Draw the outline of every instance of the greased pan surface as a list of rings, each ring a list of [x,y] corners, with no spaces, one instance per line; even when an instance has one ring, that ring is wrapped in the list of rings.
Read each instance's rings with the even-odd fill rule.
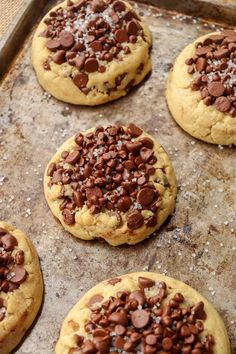
[[[30,333],[16,352],[20,354],[52,354],[62,321],[68,311],[88,289],[104,279],[129,272],[145,270],[157,271],[186,282],[204,295],[218,310],[226,324],[232,345],[232,352],[236,351],[235,328],[235,278],[236,188],[236,148],[224,148],[203,143],[192,138],[179,128],[169,114],[164,95],[167,74],[176,56],[184,46],[199,36],[217,29],[215,25],[202,22],[200,20],[145,4],[135,3],[136,10],[145,18],[153,34],[153,72],[146,81],[124,98],[109,104],[94,108],[78,107],[62,103],[52,98],[42,90],[37,81],[30,62],[30,51],[33,29],[21,48],[14,65],[4,79],[1,86],[0,103],[1,110],[0,127],[0,218],[16,225],[27,233],[35,245],[40,256],[45,282],[45,300],[41,315]],[[85,242],[76,240],[63,230],[53,217],[46,204],[43,193],[42,179],[45,166],[60,145],[77,131],[84,130],[97,124],[107,124],[114,122],[125,124],[132,121],[149,133],[158,138],[172,159],[178,181],[178,196],[175,214],[161,229],[158,235],[135,246],[112,247],[98,242]],[[56,1],[49,1],[44,12],[54,5]]]

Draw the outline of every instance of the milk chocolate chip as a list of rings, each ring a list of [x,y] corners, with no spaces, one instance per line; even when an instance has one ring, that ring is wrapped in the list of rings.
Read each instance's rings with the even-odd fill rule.
[[[144,223],[144,219],[142,215],[139,211],[134,211],[128,216],[128,220],[127,224],[130,229],[133,230],[140,228],[143,224]]]
[[[2,244],[2,248],[3,247],[5,251],[12,251],[18,243],[15,237],[8,233],[4,235],[0,238]]]
[[[25,281],[27,277],[27,273],[23,266],[15,266],[14,268],[10,269],[10,271],[7,275],[7,279],[12,283],[16,284],[20,284],[24,282]]]

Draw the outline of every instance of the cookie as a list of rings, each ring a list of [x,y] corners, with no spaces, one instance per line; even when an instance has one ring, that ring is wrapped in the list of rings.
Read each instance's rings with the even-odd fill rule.
[[[43,286],[41,273],[37,254],[32,244],[23,232],[4,222],[0,222],[0,354],[8,354],[19,344],[23,336],[34,320],[39,310],[42,300],[43,290]]]
[[[114,100],[126,95],[133,86],[138,85],[151,70],[150,48],[152,43],[152,39],[149,29],[136,13],[129,3],[119,0],[80,0],[72,1],[68,0],[53,8],[43,19],[39,25],[33,38],[32,51],[32,63],[40,83],[44,89],[59,100],[77,105],[97,105]]]
[[[223,322],[219,315],[210,303],[194,289],[179,281],[156,273],[143,272],[127,274],[111,280],[103,281],[88,291],[70,311],[63,322],[59,339],[56,346],[56,354],[65,354],[80,353],[84,354],[109,353],[122,353],[126,352],[152,354],[175,354],[179,353],[200,354],[230,354],[230,346],[226,330]]]
[[[215,32],[201,37],[186,47],[181,53],[176,60],[173,69],[169,74],[166,93],[167,103],[172,114],[177,123],[187,132],[194,137],[209,143],[225,145],[236,145],[236,59],[235,55],[236,45],[236,32],[232,30],[224,30],[220,32]]]
[[[45,197],[52,212],[59,220],[65,229],[75,236],[85,240],[91,240],[97,238],[102,238],[112,245],[116,246],[124,243],[133,244],[140,242],[158,229],[170,214],[174,211],[176,192],[176,178],[170,160],[161,145],[149,135],[133,124],[129,124],[127,128],[117,125],[93,128],[83,133],[79,133],[65,142],[53,157],[46,168],[44,179],[44,185]]]

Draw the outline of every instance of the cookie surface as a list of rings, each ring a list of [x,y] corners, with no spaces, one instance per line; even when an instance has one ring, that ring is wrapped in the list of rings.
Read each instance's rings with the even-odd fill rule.
[[[44,186],[45,196],[49,206],[55,217],[59,219],[64,228],[76,237],[87,240],[102,238],[112,245],[119,245],[125,243],[134,244],[143,240],[157,230],[170,214],[174,211],[176,192],[176,178],[169,158],[159,143],[135,125],[131,123],[127,128],[119,126],[98,127],[89,130],[84,133],[79,133],[65,142],[53,157],[46,168],[44,179]]]
[[[15,228],[4,222],[0,222],[0,286],[0,354],[9,354],[19,343],[27,330],[31,325],[35,318],[39,310],[42,300],[43,290],[43,286],[41,273],[37,254],[32,244],[22,231]]]
[[[162,354],[166,353],[217,354],[230,354],[230,348],[226,330],[222,320],[211,304],[193,288],[177,280],[156,273],[146,272],[140,272],[123,275],[117,278],[104,281],[88,291],[70,311],[64,320],[56,347],[56,354],[88,353],[93,354],[100,352],[105,354],[110,352],[115,353],[125,352]]]
[[[234,56],[234,52],[236,48],[236,32],[231,30],[223,30],[225,31],[211,33],[199,38],[184,49],[175,61],[173,69],[169,74],[166,93],[167,102],[174,119],[184,130],[194,137],[207,142],[215,144],[228,145],[236,145],[236,70],[236,60]]]
[[[134,86],[140,83],[151,69],[150,49],[152,41],[149,29],[141,20],[129,4],[123,1],[93,0],[78,0],[76,1],[66,1],[55,7],[46,15],[39,25],[33,38],[32,51],[32,62],[39,81],[43,88],[58,99],[70,103],[82,105],[98,105],[124,96]]]

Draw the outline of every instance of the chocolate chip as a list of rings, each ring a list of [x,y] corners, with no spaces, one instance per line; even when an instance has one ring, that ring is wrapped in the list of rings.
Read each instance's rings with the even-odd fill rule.
[[[126,22],[127,20],[127,22],[131,20],[131,19],[135,19],[138,20],[138,17],[134,11],[130,10],[128,10],[124,15],[123,17]]]
[[[209,38],[211,42],[211,43],[208,44],[210,44],[213,42],[217,44],[220,44],[224,39],[224,35],[211,35]]]
[[[149,149],[152,149],[154,145],[153,141],[149,138],[145,137],[142,138],[138,140],[138,141],[142,143],[143,146]]]
[[[65,223],[65,224],[70,225],[74,224],[75,222],[75,218],[74,214],[71,210],[67,209],[64,209],[62,212],[63,219]]]
[[[148,325],[150,319],[150,315],[147,311],[143,310],[135,310],[131,315],[131,320],[132,324],[135,328],[139,329],[143,328]]]
[[[129,213],[127,224],[130,229],[133,230],[140,228],[143,224],[144,223],[144,219],[142,215],[139,211],[133,211],[130,215]]]
[[[113,5],[113,10],[114,8],[115,12],[121,12],[125,11],[126,8],[124,2],[120,1],[115,1]]]
[[[198,47],[196,50],[196,55],[199,56],[204,56],[211,51],[210,47],[206,46],[202,46],[204,47]]]
[[[22,283],[26,280],[27,276],[27,273],[23,266],[16,266],[14,267],[13,267],[7,275],[7,277],[11,283],[17,284],[21,284]]]
[[[23,250],[19,250],[15,255],[15,261],[17,265],[22,265],[24,262],[24,252]]]
[[[47,42],[46,46],[49,50],[54,51],[58,49],[58,47],[59,49],[61,45],[59,40],[55,39],[51,39]]]
[[[130,197],[126,196],[122,196],[124,197],[120,197],[117,203],[117,206],[118,210],[122,211],[123,212],[127,212],[129,209],[132,203]]]
[[[76,338],[76,344],[79,348],[83,343],[84,339],[84,337],[76,334],[75,336]]]
[[[218,97],[215,102],[215,107],[221,112],[228,112],[230,110],[231,106],[231,104],[228,98],[223,96],[219,97]]]
[[[144,207],[150,205],[152,203],[155,194],[153,189],[147,188],[143,188],[138,192],[137,197],[137,199],[140,204]]]
[[[10,234],[8,233],[4,235],[0,237],[0,239],[2,243],[2,247],[3,247],[5,251],[12,251],[18,243],[16,238]]]
[[[95,354],[97,352],[97,348],[96,347],[93,343],[92,341],[88,340],[87,339],[84,343],[84,344],[82,352],[84,354]]]
[[[123,349],[125,343],[124,339],[120,336],[119,336],[117,337],[116,337],[114,342],[115,348],[119,349]]]
[[[154,334],[150,334],[145,337],[145,341],[148,345],[153,346],[157,343],[157,338]]]
[[[75,60],[75,65],[78,70],[79,70],[83,69],[85,62],[86,58],[84,54],[80,54],[82,55],[77,56]],[[86,74],[81,74],[84,75]],[[86,81],[86,83],[85,86],[87,83]]]
[[[222,32],[223,37],[226,36],[234,36],[236,33],[233,29],[223,29]]]
[[[76,52],[81,52],[85,51],[86,48],[84,44],[80,42],[77,42],[71,49],[71,51]],[[84,53],[83,53],[84,55],[86,54]]]
[[[137,35],[139,30],[139,27],[136,21],[137,20],[133,20],[129,21],[126,27],[127,32],[131,35]]]
[[[62,171],[64,170],[60,169],[58,170],[56,170],[54,171],[50,182],[53,184],[56,184],[62,181]]]
[[[211,82],[208,86],[208,90],[211,96],[216,97],[222,96],[225,90],[225,89],[224,85],[221,82],[217,81],[213,81],[215,82]]]
[[[130,35],[129,37],[129,41],[134,44],[135,43],[137,42],[137,36],[133,35]]]
[[[5,229],[0,227],[0,236],[2,236],[6,234],[7,232]]]
[[[101,52],[102,50],[102,45],[100,41],[97,40],[95,41],[91,43],[90,42],[90,46],[94,52]]]
[[[207,96],[209,97],[204,98],[204,101],[203,99],[204,104],[208,106],[212,104],[212,100],[211,96]]]
[[[140,155],[141,157],[143,162],[149,162],[150,160],[153,156],[153,151],[154,150],[150,149],[143,147],[140,151]]]
[[[83,194],[79,191],[73,191],[73,199],[77,207],[78,206],[79,208],[83,207],[84,203],[84,199]]]
[[[118,43],[120,43],[127,42],[129,38],[127,31],[123,29],[118,29],[115,33],[115,38]]]
[[[134,142],[130,141],[126,143],[126,147],[128,151],[133,152],[138,152],[142,147],[142,143],[137,141]]]
[[[157,217],[158,216],[154,215],[149,218],[148,219],[146,225],[149,227],[155,227],[157,224]]]
[[[93,203],[95,197],[96,200],[97,199],[103,196],[103,194],[100,188],[96,187],[91,187],[93,188],[87,188],[86,191],[86,196],[89,202]]]
[[[87,38],[87,42],[90,43],[94,41],[96,37],[93,35],[88,35]]]
[[[138,283],[140,288],[142,289],[146,288],[150,288],[154,286],[155,285],[155,281],[149,278],[143,277],[138,277]]]
[[[85,62],[84,67],[87,72],[92,73],[97,71],[98,69],[98,63],[96,59],[94,58],[88,58]]]
[[[91,4],[92,11],[96,13],[99,12],[103,12],[107,6],[105,2],[102,0],[93,0]]]
[[[196,67],[197,71],[201,72],[201,71],[205,70],[207,63],[206,59],[201,57],[199,57],[196,62]]]
[[[66,31],[62,31],[59,38],[61,46],[65,49],[67,49],[71,48],[74,44],[74,37],[71,32]]]
[[[113,312],[108,318],[108,320],[112,323],[118,324],[120,325],[127,326],[128,322],[128,320],[127,313],[124,311],[121,311],[117,312]]]
[[[61,64],[65,62],[66,60],[65,56],[65,52],[64,50],[60,50],[58,51],[54,54],[52,58],[54,62],[55,63],[60,65]]]
[[[230,53],[228,49],[227,49],[222,48],[218,50],[213,53],[213,54],[216,59],[220,59],[223,58],[228,57],[229,53]]]
[[[173,343],[172,339],[167,337],[168,338],[164,338],[162,342],[162,346],[164,350],[168,350],[172,349],[173,345]]]
[[[205,320],[204,319],[206,318],[206,314],[204,310],[204,304],[202,301],[198,303],[194,306],[193,306],[191,310],[194,315],[199,319]]]
[[[73,78],[73,80],[74,84],[80,88],[85,88],[88,82],[88,75],[84,73],[77,73]]]
[[[127,133],[131,135],[131,137],[139,137],[141,135],[143,131],[138,127],[136,125],[132,123],[130,123],[127,128]]]
[[[70,164],[74,164],[79,161],[80,157],[80,152],[77,150],[75,150],[70,153],[68,155],[65,160],[65,162]]]

